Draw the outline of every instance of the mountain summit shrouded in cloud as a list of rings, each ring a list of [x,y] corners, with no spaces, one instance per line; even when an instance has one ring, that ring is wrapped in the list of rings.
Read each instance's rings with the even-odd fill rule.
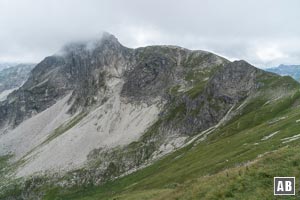
[[[236,0],[223,1],[189,0],[175,3],[171,0],[161,1],[140,1],[136,0],[126,1],[117,0],[105,1],[89,0],[85,1],[75,0],[64,0],[42,1],[26,0],[22,1],[10,0],[1,0],[0,5],[0,62],[39,62],[44,57],[53,53],[63,44],[71,41],[82,40],[97,37],[100,31],[105,30],[112,32],[118,37],[123,44],[129,47],[136,47],[150,45],[170,44],[182,46],[192,49],[202,49],[214,52],[232,60],[244,59],[257,66],[275,66],[281,63],[300,63],[299,39],[300,29],[297,25],[300,18],[298,10],[300,2],[296,0],[286,1],[258,0],[243,2]]]

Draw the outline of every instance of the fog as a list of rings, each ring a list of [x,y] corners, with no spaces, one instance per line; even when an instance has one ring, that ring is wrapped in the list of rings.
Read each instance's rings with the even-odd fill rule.
[[[199,49],[211,51],[232,60],[243,59],[259,67],[266,67],[275,66],[282,63],[287,64],[300,64],[300,28],[299,24],[300,14],[300,1],[296,0],[283,1],[269,0],[254,0],[250,1],[228,0],[224,1],[210,0],[187,0],[183,1],[159,0],[148,1],[132,0],[123,1],[119,0],[35,0],[0,0],[0,62],[38,62],[46,56],[51,55],[59,51],[64,44],[74,41],[100,37],[102,31],[107,31],[116,36],[123,45],[134,48],[149,45],[166,44],[177,45],[191,49]]]

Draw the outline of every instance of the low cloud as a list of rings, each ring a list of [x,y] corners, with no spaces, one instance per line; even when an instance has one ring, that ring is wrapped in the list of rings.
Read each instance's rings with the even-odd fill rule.
[[[107,31],[115,35],[125,45],[131,47],[165,44],[176,45],[191,49],[200,49],[214,52],[232,60],[243,59],[259,67],[265,67],[274,66],[282,63],[289,64],[300,64],[300,38],[300,28],[298,20],[300,16],[299,8],[300,4],[298,0],[283,1],[265,0],[242,1],[236,0],[221,1],[213,0],[190,0],[177,2],[169,0],[160,1],[156,0],[146,1],[130,0],[126,1],[116,0],[88,0],[84,1],[76,0],[25,0],[21,1],[13,0],[0,0],[0,62],[38,62],[46,56],[56,53],[66,43],[78,40],[87,40],[91,38],[101,37],[101,31]]]

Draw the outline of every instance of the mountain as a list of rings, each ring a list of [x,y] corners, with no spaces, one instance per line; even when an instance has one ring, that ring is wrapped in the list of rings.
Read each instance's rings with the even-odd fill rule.
[[[224,198],[239,199],[254,198],[265,199],[272,190],[273,175],[298,175],[299,157],[295,153],[299,146],[297,145],[300,114],[298,110],[300,99],[300,84],[289,77],[283,77],[256,68],[245,61],[237,61],[231,62],[217,55],[204,51],[194,51],[175,46],[151,46],[134,49],[126,48],[111,34],[105,32],[99,40],[72,43],[64,46],[60,52],[52,56],[47,57],[33,68],[27,81],[18,89],[9,95],[5,101],[0,102],[0,170],[1,199],[200,199],[220,199]],[[272,169],[277,165],[286,170],[279,170],[278,174]],[[279,161],[284,156],[288,156],[285,164]]]
[[[271,68],[267,68],[264,70],[278,74],[282,76],[290,76],[295,79],[295,80],[300,81],[300,65],[284,65],[282,64],[277,67]]]
[[[17,65],[18,65],[18,63],[4,62],[0,62],[0,70],[2,70],[8,68],[13,67]]]
[[[4,100],[9,93],[10,93],[21,86],[27,79],[29,76],[30,71],[33,69],[34,65],[35,64],[19,64],[12,66],[8,66],[1,70],[0,73],[0,101]]]

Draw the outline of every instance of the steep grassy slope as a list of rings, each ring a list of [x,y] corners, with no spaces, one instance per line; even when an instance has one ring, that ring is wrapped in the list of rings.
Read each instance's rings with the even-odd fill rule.
[[[27,190],[35,193],[32,198],[43,197],[43,199],[87,199],[178,199],[272,199],[273,176],[295,176],[299,178],[299,168],[300,158],[296,153],[300,148],[298,144],[300,125],[300,99],[299,84],[287,77],[262,76],[257,79],[263,85],[256,94],[248,97],[232,108],[232,118],[214,129],[210,134],[206,136],[199,133],[193,142],[149,166],[134,173],[112,181],[100,186],[94,186],[93,184],[81,185],[71,187],[59,186],[44,178],[35,178],[20,185],[11,184],[8,188],[6,193],[0,195],[0,200],[19,195],[22,191]],[[174,119],[178,120],[185,114],[185,109],[177,109]],[[1,161],[3,166],[8,166],[4,157]],[[110,170],[117,170],[113,166]]]
[[[297,90],[298,84],[283,79],[263,80],[274,87],[260,90],[260,95],[248,100],[241,112],[237,112],[239,106],[235,110],[238,115],[224,125],[217,128],[203,141],[200,137],[187,146],[158,161],[152,165],[132,174],[107,183],[102,186],[92,186],[67,188],[51,187],[43,188],[46,194],[45,199],[83,199],[87,200],[94,199],[175,199],[273,199],[273,176],[296,176],[299,180],[300,157],[298,153],[300,147],[298,143],[300,126],[299,120],[300,116],[300,94]],[[266,94],[273,90],[279,91],[285,83],[289,83],[290,90],[288,95],[284,95],[280,98],[270,101]],[[287,197],[284,199],[295,199],[300,197]]]

